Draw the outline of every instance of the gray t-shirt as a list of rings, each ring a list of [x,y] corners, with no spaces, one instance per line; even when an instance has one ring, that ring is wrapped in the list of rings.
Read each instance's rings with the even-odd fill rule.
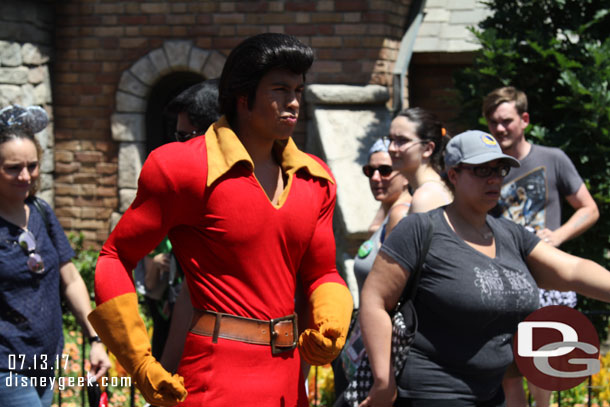
[[[540,240],[522,227],[502,218],[487,217],[487,222],[494,235],[496,246],[496,258],[491,258],[474,249],[455,234],[444,217],[444,207],[428,212],[434,225],[434,232],[428,254],[423,264],[421,277],[414,303],[418,316],[419,328],[405,367],[398,383],[403,397],[442,399],[488,400],[498,393],[505,370],[513,360],[511,340],[519,322],[539,307],[537,286],[526,265],[526,258]],[[407,270],[413,270],[420,254],[426,224],[424,214],[416,214],[403,219],[388,237],[381,249]]]
[[[521,167],[512,169],[504,180],[499,205],[503,216],[521,225],[529,227],[536,231],[546,228],[556,231],[561,225],[561,198],[576,193],[583,183],[582,179],[571,161],[563,151],[557,148],[532,145],[530,153],[521,162]],[[577,297],[575,291],[561,292],[553,290],[540,290],[540,306],[563,305],[575,307],[577,302]]]
[[[505,178],[501,193],[500,204],[503,216],[519,224],[531,227],[536,230],[547,228],[554,231],[561,226],[561,198],[576,193],[583,183],[582,179],[571,161],[563,151],[557,148],[532,145],[530,153],[521,162],[521,167],[512,169]]]

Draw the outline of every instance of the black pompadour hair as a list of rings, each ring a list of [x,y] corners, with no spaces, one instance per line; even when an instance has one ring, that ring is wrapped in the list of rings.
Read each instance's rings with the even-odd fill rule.
[[[277,68],[285,68],[296,74],[305,75],[313,63],[314,57],[313,50],[293,36],[279,33],[264,33],[247,38],[233,49],[226,60],[220,79],[219,92],[220,113],[226,115],[228,120],[232,122],[236,114],[237,98],[243,95],[248,96],[248,106],[252,107],[257,87],[262,77],[271,70]]]
[[[219,79],[210,79],[194,85],[182,92],[177,96],[166,106],[165,110],[166,114],[177,115],[180,113],[187,113],[190,122],[197,127],[197,130],[203,132],[220,117],[218,98],[218,87]]]

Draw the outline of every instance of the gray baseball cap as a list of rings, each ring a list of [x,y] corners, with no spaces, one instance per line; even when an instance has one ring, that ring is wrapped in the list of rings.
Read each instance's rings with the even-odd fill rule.
[[[503,159],[513,167],[520,167],[520,162],[516,159],[503,153],[500,146],[492,135],[478,130],[469,130],[453,137],[446,146],[445,155],[444,159],[446,168],[454,167],[461,163],[476,165],[499,159]]]

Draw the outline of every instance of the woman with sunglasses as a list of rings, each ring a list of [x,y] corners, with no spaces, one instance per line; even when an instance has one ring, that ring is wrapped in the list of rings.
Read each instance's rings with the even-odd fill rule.
[[[45,111],[38,107],[23,108],[18,106],[10,106],[0,110],[0,285],[0,406],[22,407],[51,406],[53,395],[52,379],[60,363],[66,363],[62,356],[63,342],[60,294],[65,298],[81,327],[84,335],[91,343],[90,359],[95,380],[108,370],[110,362],[103,346],[86,317],[91,311],[89,294],[79,272],[70,260],[75,254],[50,206],[35,196],[39,183],[41,150],[34,134],[43,130],[48,125],[48,117]]]
[[[364,175],[368,178],[371,191],[375,200],[381,202],[378,210],[369,228],[370,238],[360,246],[354,260],[353,272],[358,286],[358,293],[360,292],[367,276],[371,269],[374,260],[387,234],[387,227],[389,223],[395,224],[407,214],[410,206],[411,196],[407,188],[408,183],[404,176],[392,168],[392,161],[387,149],[387,143],[383,140],[379,139],[370,147],[367,164],[362,167]],[[348,357],[344,352],[332,364],[334,374],[335,392],[341,396],[348,384],[347,377],[343,368],[344,358]],[[353,292],[355,308],[358,303],[357,296]],[[341,400],[335,405],[343,405]],[[353,318],[358,317],[355,313]]]
[[[410,207],[411,197],[407,187],[408,182],[401,173],[392,168],[392,160],[388,152],[387,145],[384,140],[377,140],[370,149],[367,164],[363,166],[363,173],[369,180],[369,185],[374,199],[380,202],[379,208],[369,228],[369,232],[372,233],[371,237],[361,245],[354,260],[354,272],[360,291],[371,268],[375,257],[388,232],[388,224],[394,226],[407,214]]]
[[[440,121],[431,113],[418,107],[403,110],[392,120],[387,140],[388,150],[392,160],[392,167],[401,172],[408,181],[412,196],[411,206],[409,213],[425,212],[451,202],[452,198],[451,192],[441,179],[440,172],[442,166],[441,161],[442,151],[449,138]],[[396,223],[389,223],[388,232],[394,227]]]
[[[538,308],[538,286],[565,291],[572,288],[583,295],[610,302],[610,273],[598,264],[566,253],[544,242],[521,226],[502,218],[494,218],[487,213],[497,204],[503,179],[512,167],[520,166],[517,160],[505,154],[491,135],[478,131],[468,131],[455,137],[448,143],[444,158],[448,183],[454,191],[453,203],[427,213],[408,216],[385,241],[363,289],[360,316],[364,341],[372,366],[374,385],[361,406],[460,407],[489,407],[504,406],[502,379],[507,368],[513,359],[512,338],[519,322]],[[404,369],[395,376],[390,364],[391,321],[387,311],[393,309],[421,255],[424,235],[431,224],[433,232],[430,247],[424,258],[414,303],[419,325]]]

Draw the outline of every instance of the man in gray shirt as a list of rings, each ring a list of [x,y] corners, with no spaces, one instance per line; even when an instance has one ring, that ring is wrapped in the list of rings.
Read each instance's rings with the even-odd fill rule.
[[[525,93],[512,87],[503,87],[493,91],[486,96],[483,103],[483,113],[487,121],[490,132],[497,140],[504,153],[521,161],[521,167],[512,169],[504,179],[499,206],[503,216],[527,227],[547,243],[559,248],[562,243],[583,233],[593,225],[599,217],[599,212],[596,204],[573,164],[561,149],[534,145],[526,140],[524,132],[530,121]],[[506,376],[504,383],[504,388],[506,393],[507,407],[524,406],[525,402],[520,375]],[[572,292],[563,292],[540,290],[540,306],[565,305],[573,307],[576,305],[576,294]],[[536,402],[537,407],[549,407],[551,392],[537,387],[529,383],[529,388]],[[561,221],[561,196],[576,210],[562,226]]]

